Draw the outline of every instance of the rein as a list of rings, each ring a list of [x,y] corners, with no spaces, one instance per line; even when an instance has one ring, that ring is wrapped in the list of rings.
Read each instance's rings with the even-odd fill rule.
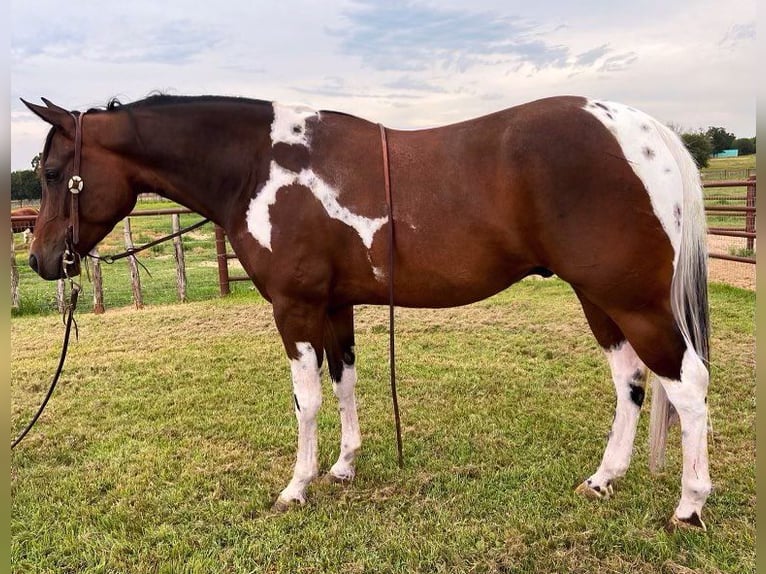
[[[394,251],[395,243],[393,211],[393,203],[391,187],[389,153],[386,129],[382,124],[378,124],[380,129],[384,172],[384,181],[389,223],[389,280],[388,284],[389,290],[389,366],[391,390],[396,432],[398,464],[399,468],[403,468],[403,453],[401,431],[401,424],[396,383],[395,349],[394,314]]]
[[[182,235],[200,227],[210,222],[210,219],[204,219],[196,223],[171,234],[162,237],[139,247],[134,247],[129,249],[124,252],[114,255],[99,256],[88,254],[87,257],[111,264],[118,260],[128,257],[174,238]]]
[[[11,444],[11,449],[15,448],[23,439],[33,427],[43,412],[57,384],[63,369],[67,353],[72,325],[75,324],[75,330],[77,334],[76,324],[73,318],[77,303],[80,287],[77,283],[72,282],[70,300],[65,313],[66,317],[65,322],[66,326],[62,348],[57,369],[47,393],[36,413],[25,428]]]

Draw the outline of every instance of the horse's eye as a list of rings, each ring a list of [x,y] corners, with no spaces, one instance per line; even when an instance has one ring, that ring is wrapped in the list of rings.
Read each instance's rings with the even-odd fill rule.
[[[52,169],[48,169],[46,170],[45,171],[45,177],[46,181],[50,182],[54,182],[58,180],[59,178],[59,174],[57,170]]]

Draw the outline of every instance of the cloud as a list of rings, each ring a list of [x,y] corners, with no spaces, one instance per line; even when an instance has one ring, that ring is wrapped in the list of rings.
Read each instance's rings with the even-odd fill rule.
[[[756,39],[756,26],[755,22],[749,22],[745,24],[736,24],[730,27],[729,29],[722,39],[718,43],[722,48],[731,49],[737,48],[739,44]]]
[[[12,40],[12,58],[18,62],[36,57],[65,60],[77,59],[102,63],[159,63],[169,65],[180,65],[193,61],[195,57],[208,52],[221,42],[223,35],[207,29],[193,22],[183,20],[162,22],[146,21],[135,23],[113,21],[99,28],[90,27],[84,23],[80,26],[75,19],[67,29],[69,33],[41,36],[34,34],[34,30],[16,27]]]
[[[638,58],[638,54],[632,51],[615,55],[605,59],[598,69],[599,72],[621,72],[627,70]]]
[[[604,44],[595,48],[591,49],[576,56],[574,63],[575,66],[589,66],[595,63],[610,51],[608,44]]]
[[[332,29],[327,32],[341,39],[341,50],[344,54],[361,58],[364,64],[380,71],[398,71],[417,72],[435,68],[462,71],[499,57],[506,61],[527,64],[537,68],[566,65],[568,48],[551,44],[538,37],[541,31],[538,25],[519,18],[486,11],[477,11],[442,8],[406,0],[396,0],[384,3],[371,0],[359,0],[341,14],[349,23],[344,29]]]

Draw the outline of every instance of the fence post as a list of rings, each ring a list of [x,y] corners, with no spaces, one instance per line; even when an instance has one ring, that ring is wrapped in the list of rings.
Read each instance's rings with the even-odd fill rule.
[[[228,268],[228,263],[226,249],[226,239],[224,231],[220,226],[215,225],[215,237],[216,251],[219,279],[219,284],[221,296],[224,296],[230,294],[230,286]]]
[[[747,187],[746,204],[749,207],[755,207],[756,203],[756,176],[750,176],[748,179],[749,182]],[[755,222],[756,215],[755,211],[748,211],[746,214],[746,227],[745,231],[753,233],[756,231],[756,220]],[[752,252],[754,248],[754,238],[748,236],[747,241],[747,248],[749,252]]]
[[[57,281],[56,298],[57,306],[59,313],[63,314],[66,310],[65,291],[65,284],[64,279],[60,279]]]
[[[19,276],[16,263],[15,250],[15,245],[12,234],[11,241],[11,258],[10,262],[11,268],[11,308],[18,309],[20,305],[19,288]]]
[[[105,311],[103,295],[103,283],[100,260],[98,259],[99,253],[97,247],[94,247],[90,253],[93,257],[91,259],[93,267],[92,272],[93,298],[93,314],[103,314]]]
[[[175,253],[177,286],[178,297],[181,302],[186,302],[187,298],[186,289],[186,280],[185,261],[183,248],[182,237],[179,235],[173,239],[174,249]],[[171,214],[172,224],[172,233],[178,233],[180,230],[180,218],[178,214]]]
[[[133,300],[137,310],[143,308],[143,304],[140,279],[135,255],[131,255],[127,259],[130,271],[133,296]],[[126,249],[131,250],[134,246],[131,230],[130,217],[124,219],[124,237]]]

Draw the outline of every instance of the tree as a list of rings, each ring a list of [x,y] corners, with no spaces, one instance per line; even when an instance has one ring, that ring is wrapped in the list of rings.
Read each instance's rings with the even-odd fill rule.
[[[713,151],[713,145],[708,135],[701,131],[693,133],[682,133],[681,137],[687,149],[694,159],[699,169],[707,167],[709,159]]]
[[[707,131],[706,134],[709,138],[712,144],[712,153],[715,154],[727,149],[731,149],[736,138],[734,134],[727,132],[724,128],[710,126]]]
[[[31,161],[32,169],[36,172],[39,170],[41,162],[42,156],[42,152],[39,152]]]
[[[756,153],[756,147],[755,138],[740,138],[735,140],[733,144],[733,148],[737,149],[739,155],[751,155]]]
[[[20,170],[11,173],[11,200],[21,200],[40,199],[42,190],[40,179],[35,170]]]

